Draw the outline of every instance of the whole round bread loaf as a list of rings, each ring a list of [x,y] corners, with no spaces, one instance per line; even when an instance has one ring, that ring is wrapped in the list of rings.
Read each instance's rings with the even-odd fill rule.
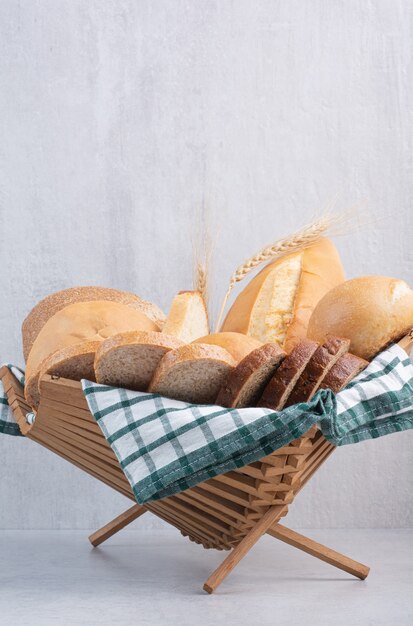
[[[141,311],[159,326],[161,326],[165,319],[164,313],[154,304],[144,300],[138,296],[132,293],[111,288],[87,286],[82,286],[62,290],[49,295],[43,299],[32,309],[23,322],[22,328],[23,353],[26,361],[32,346],[39,332],[46,322],[56,313],[67,306],[79,302],[83,302],[99,300],[111,301],[126,305]]]
[[[237,363],[238,363],[247,356],[250,352],[263,345],[261,341],[253,337],[237,332],[217,332],[199,338],[191,343],[220,346],[228,351]]]
[[[413,326],[413,292],[403,280],[381,276],[365,276],[349,280],[331,289],[320,301],[316,307],[310,319],[308,330],[308,337],[314,340],[322,342],[327,335],[334,335],[350,339],[350,352],[368,361],[387,345],[397,340],[408,332]]]

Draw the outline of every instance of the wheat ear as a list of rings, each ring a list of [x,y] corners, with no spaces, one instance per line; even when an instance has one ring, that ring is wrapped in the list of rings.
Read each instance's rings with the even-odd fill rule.
[[[343,223],[347,218],[346,214],[338,215],[330,215],[328,214],[321,217],[312,223],[307,225],[287,238],[281,239],[266,247],[246,261],[241,264],[235,271],[230,279],[229,285],[221,306],[216,327],[217,333],[221,325],[222,318],[230,295],[236,284],[240,282],[252,271],[262,264],[276,259],[287,254],[303,249],[313,244],[329,231]]]

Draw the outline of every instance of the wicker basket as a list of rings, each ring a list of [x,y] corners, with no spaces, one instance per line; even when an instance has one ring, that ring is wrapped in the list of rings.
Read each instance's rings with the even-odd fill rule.
[[[317,428],[313,427],[308,433],[259,461],[209,480],[177,495],[141,506],[137,504],[91,536],[92,545],[98,545],[146,511],[150,511],[178,529],[191,540],[207,548],[233,551],[203,586],[206,591],[212,592],[262,535],[267,533],[305,551],[362,579],[367,576],[369,568],[280,525],[279,520],[287,514],[289,505],[301,489],[334,449]],[[100,480],[135,502],[131,488],[113,452],[88,408],[79,382],[46,376],[40,382],[41,400],[34,425],[27,425],[26,414],[30,409],[24,398],[23,388],[7,368],[1,368],[0,375],[11,407],[23,434]]]

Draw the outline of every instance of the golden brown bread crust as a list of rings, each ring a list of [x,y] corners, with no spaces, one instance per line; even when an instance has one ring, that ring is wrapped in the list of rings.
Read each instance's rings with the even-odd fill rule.
[[[263,345],[261,341],[245,334],[234,332],[219,332],[217,333],[212,333],[203,337],[201,337],[192,342],[194,344],[207,344],[220,346],[229,352],[237,363],[238,363],[252,351],[257,348]]]
[[[356,376],[370,364],[365,360],[351,353],[347,353],[341,357],[325,376],[319,387],[321,389],[329,389],[336,393],[340,391]]]
[[[249,334],[249,328],[254,305],[265,281],[271,272],[283,263],[289,257],[301,255],[301,273],[295,295],[291,321],[288,326],[283,347],[288,353],[302,339],[306,337],[308,324],[312,311],[320,299],[331,289],[345,280],[343,268],[337,250],[331,241],[325,238],[321,238],[314,245],[292,254],[283,256],[274,262],[267,265],[250,281],[234,302],[225,319],[221,331],[232,331]]]
[[[56,351],[42,362],[41,366],[38,371],[27,379],[25,386],[25,396],[27,401],[33,408],[37,409],[40,399],[40,380],[45,374],[55,375],[74,380],[80,380],[84,378],[95,381],[94,366],[94,362],[95,354],[100,344],[100,341],[91,341],[72,345]]]
[[[32,309],[23,322],[22,327],[23,350],[25,361],[27,359],[32,346],[39,332],[49,318],[66,306],[79,302],[83,302],[97,300],[104,300],[117,302],[140,310],[144,313],[153,321],[161,326],[165,319],[164,313],[154,304],[144,300],[132,293],[110,288],[85,286],[70,288],[53,293],[43,299]]]
[[[317,341],[323,341],[326,333],[349,338],[351,342],[350,351],[360,357],[369,360],[388,345],[406,334],[413,326],[413,292],[405,282],[397,279],[380,276],[365,276],[349,280],[337,286],[324,296],[315,309],[311,317],[308,329],[308,336]]]
[[[349,349],[350,341],[346,339],[332,336],[327,338],[323,345],[319,346],[305,368],[288,398],[287,406],[298,403],[309,401],[316,392],[325,376],[334,365]]]
[[[288,399],[290,393],[301,374],[318,347],[318,343],[308,340],[302,340],[284,360],[278,368],[265,389],[263,394],[257,406],[269,408],[275,410],[281,410],[285,405]]]
[[[275,369],[286,356],[284,351],[276,343],[269,343],[255,349],[242,359],[238,365],[231,371],[224,384],[221,388],[216,400],[216,404],[226,407],[254,406],[258,401],[266,385],[273,374]],[[258,374],[260,379],[253,383],[251,382],[253,378],[257,378]],[[247,386],[253,384],[253,388],[246,391]]]

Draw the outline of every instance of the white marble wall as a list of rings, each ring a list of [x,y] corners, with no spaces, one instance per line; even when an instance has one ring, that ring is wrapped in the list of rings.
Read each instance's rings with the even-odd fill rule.
[[[336,240],[349,275],[372,273],[395,275],[413,282],[412,226],[412,3],[408,0],[266,0],[0,0],[0,337],[1,359],[22,363],[19,324],[36,300],[57,289],[80,284],[99,284],[134,290],[166,308],[175,291],[192,286],[191,236],[203,207],[207,207],[215,238],[213,276],[215,308],[233,268],[260,246],[306,222],[319,207],[337,194],[340,210],[362,200],[370,211],[370,225]],[[413,432],[338,450],[300,496],[291,511],[291,523],[304,526],[404,527],[413,524]],[[0,437],[0,528],[83,528],[95,526],[129,505],[121,497],[30,441]],[[160,524],[152,516],[144,517],[139,524]]]

